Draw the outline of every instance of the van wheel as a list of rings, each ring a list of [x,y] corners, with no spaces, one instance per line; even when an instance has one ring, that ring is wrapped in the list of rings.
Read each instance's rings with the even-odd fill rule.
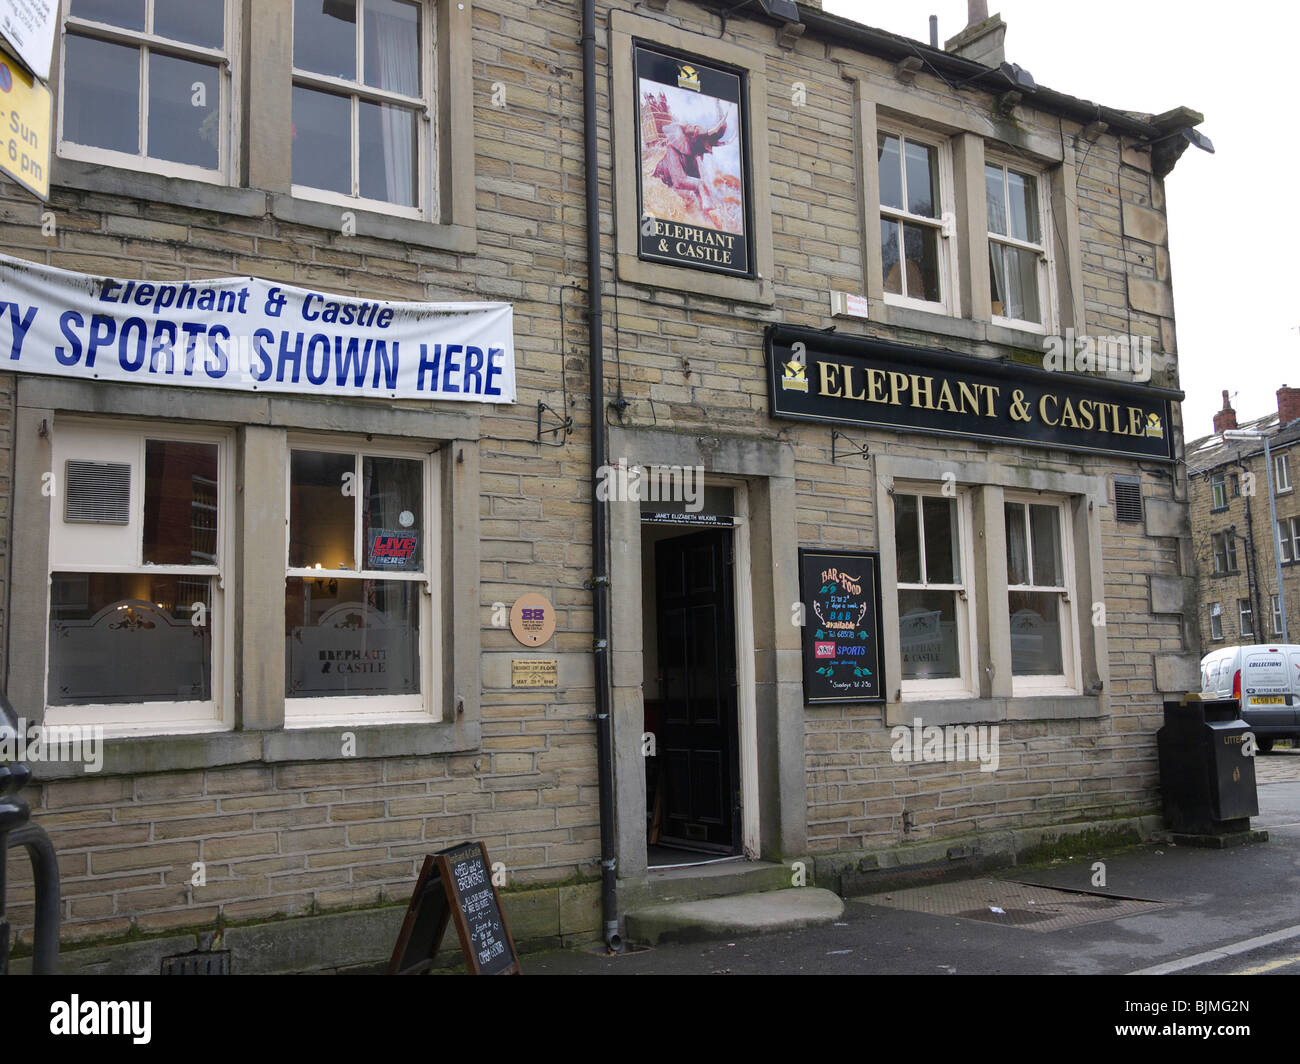
[[[1274,744],[1274,738],[1261,738],[1257,740],[1257,747],[1260,753],[1266,754],[1272,751]]]

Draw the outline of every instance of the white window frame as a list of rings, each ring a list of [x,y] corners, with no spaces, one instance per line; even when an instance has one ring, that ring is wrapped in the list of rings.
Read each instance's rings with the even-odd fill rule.
[[[1004,503],[1025,506],[1026,534],[1026,561],[1031,581],[1033,577],[1033,549],[1028,522],[1030,505],[1055,506],[1058,512],[1058,526],[1061,537],[1061,561],[1064,583],[1060,585],[1016,584],[1007,583],[1007,596],[1014,592],[1055,593],[1060,596],[1058,614],[1061,620],[1062,673],[1054,675],[1015,675],[1013,664],[1012,683],[1013,697],[1021,697],[1056,694],[1078,694],[1081,690],[1079,621],[1076,614],[1075,561],[1071,514],[1068,498],[1009,492],[1005,492]],[[1004,528],[1004,542],[1010,543],[1009,532]]]
[[[1227,478],[1225,473],[1216,473],[1211,475],[1212,499],[1212,510],[1218,510],[1228,508]]]
[[[422,96],[414,97],[366,85],[364,81],[364,20],[359,5],[356,34],[357,82],[291,67],[289,108],[292,113],[292,91],[299,86],[350,98],[350,128],[353,195],[347,195],[306,185],[291,184],[291,193],[294,197],[349,208],[432,222],[439,220],[438,156],[436,87],[438,83],[436,0],[419,0],[421,11],[421,52]],[[360,156],[359,123],[360,105],[362,101],[380,104],[389,103],[414,112],[417,130],[416,154],[419,165],[417,182],[418,204],[412,207],[360,196]],[[290,144],[289,166],[292,171],[292,148]],[[292,64],[293,45],[290,41],[290,60]],[[292,0],[297,3],[319,0]]]
[[[1239,572],[1236,548],[1236,537],[1231,531],[1226,531],[1219,533],[1213,533],[1211,539],[1212,554],[1215,575],[1223,575]],[[1215,544],[1215,540],[1222,537],[1224,545],[1223,560],[1225,568],[1220,568],[1220,556]]]
[[[234,161],[240,152],[240,124],[236,119],[240,105],[239,57],[241,50],[241,3],[225,0],[224,49],[214,49],[69,15],[63,19],[59,37],[59,80],[57,126],[57,153],[60,157],[165,176],[224,185],[234,184]],[[219,117],[218,168],[211,169],[167,160],[141,152],[127,153],[69,141],[63,135],[65,106],[68,95],[66,84],[66,39],[71,29],[72,34],[135,47],[145,53],[155,52],[214,64],[218,67]],[[148,63],[141,59],[138,136],[148,130]],[[146,0],[146,26],[152,26],[155,0]]]
[[[1243,637],[1247,636],[1254,637],[1255,633],[1253,627],[1253,608],[1250,603],[1249,599],[1238,599],[1239,619],[1239,631]]]
[[[1000,243],[1036,253],[1038,257],[1037,276],[1041,323],[991,313],[992,322],[1003,327],[1044,334],[1055,332],[1057,328],[1056,271],[1053,250],[1050,181],[1041,167],[1029,165],[1023,161],[989,152],[986,156],[985,166],[1001,167],[1004,173],[1004,197],[1007,189],[1006,172],[1011,170],[1034,179],[1038,195],[1040,237],[1043,244],[1033,244],[1008,235],[996,234],[990,228],[986,235],[989,244]],[[991,306],[993,277],[990,265],[990,282],[989,297]],[[985,187],[986,175],[981,171],[981,190]]]
[[[1273,634],[1280,634],[1282,630],[1281,608],[1280,597],[1276,594],[1271,594],[1270,601],[1272,616],[1272,630]]]
[[[1274,477],[1275,494],[1289,493],[1293,487],[1289,474],[1289,463],[1287,454],[1284,452],[1273,454]]]
[[[231,533],[234,502],[233,441],[229,431],[193,429],[162,422],[115,422],[58,418],[53,429],[52,468],[56,486],[63,477],[66,459],[90,456],[98,460],[128,458],[131,463],[130,524],[102,529],[92,526],[64,527],[62,504],[57,496],[50,510],[50,529],[45,610],[45,674],[41,691],[48,700],[51,653],[49,630],[53,572],[122,573],[208,577],[213,581],[208,619],[212,633],[211,701],[150,702],[51,706],[46,701],[44,722],[48,725],[103,726],[105,737],[219,731],[233,728],[234,655],[233,617],[237,600],[229,573]],[[146,565],[143,561],[142,531],[144,504],[146,443],[148,439],[214,444],[218,447],[217,495],[218,499],[217,557],[214,565]],[[114,552],[101,549],[99,558],[88,563],[77,559],[76,540],[92,540],[98,530],[106,538],[133,538],[135,555],[126,561],[103,559]]]
[[[954,173],[950,141],[942,137],[882,116],[878,129],[878,138],[892,135],[900,139],[900,174],[904,198],[906,198],[906,162],[905,141],[910,141],[936,149],[936,164],[938,171],[938,192],[937,217],[931,218],[913,214],[906,210],[880,203],[875,228],[875,239],[880,240],[880,222],[887,218],[895,222],[913,224],[933,229],[938,233],[940,301],[934,302],[905,294],[892,293],[882,289],[884,299],[887,303],[927,312],[953,316],[959,313],[957,294],[959,290],[958,259],[954,245],[956,229]],[[900,233],[900,280],[906,290],[906,275],[904,251]],[[877,142],[877,177],[879,182],[879,147]]]
[[[1217,602],[1212,602],[1210,606],[1210,621],[1211,639],[1215,641],[1221,641],[1224,637],[1222,625],[1222,612],[1221,603]]]
[[[294,434],[288,438],[284,475],[285,495],[285,527],[283,553],[286,579],[319,579],[323,572],[349,579],[413,582],[423,586],[419,599],[419,635],[421,693],[417,695],[370,695],[289,697],[283,692],[285,729],[352,725],[430,723],[441,721],[442,631],[440,576],[438,561],[440,557],[440,460],[437,451],[394,443],[367,442],[364,437],[336,438]],[[362,458],[382,457],[421,461],[424,467],[422,529],[423,570],[417,574],[384,570],[328,570],[289,566],[290,531],[292,518],[292,454],[295,450],[355,455],[354,470],[358,487],[354,500],[354,553],[359,565],[364,557],[363,530]]]
[[[942,484],[901,482],[895,484],[892,498],[896,507],[898,497],[903,495],[936,497],[955,503],[958,535],[957,559],[961,567],[961,581],[953,584],[925,583],[924,536],[924,508],[918,504],[918,537],[921,548],[921,583],[906,583],[900,580],[896,583],[895,594],[908,590],[923,590],[956,592],[958,644],[958,657],[961,667],[961,676],[947,679],[908,680],[900,678],[901,699],[917,701],[950,698],[970,698],[978,696],[977,647],[977,599],[974,580],[973,515],[971,496],[968,491],[958,490],[956,497],[945,495]],[[895,534],[891,523],[890,534]],[[891,512],[890,521],[896,520]]]

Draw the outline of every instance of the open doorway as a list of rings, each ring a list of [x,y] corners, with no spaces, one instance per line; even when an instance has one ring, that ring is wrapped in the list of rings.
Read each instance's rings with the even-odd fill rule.
[[[647,853],[649,867],[665,867],[728,859],[743,853],[738,689],[734,529],[729,515],[731,491],[718,491],[727,497],[722,514],[675,514],[642,510],[642,551],[645,732],[654,737],[652,755],[646,758]]]

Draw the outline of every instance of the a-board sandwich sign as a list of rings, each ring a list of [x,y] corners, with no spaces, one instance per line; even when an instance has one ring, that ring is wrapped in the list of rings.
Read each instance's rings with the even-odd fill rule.
[[[505,975],[522,973],[516,951],[492,876],[492,868],[484,843],[471,841],[426,857],[389,965],[389,974],[422,974],[432,966],[449,922],[454,923],[468,972],[475,975]]]

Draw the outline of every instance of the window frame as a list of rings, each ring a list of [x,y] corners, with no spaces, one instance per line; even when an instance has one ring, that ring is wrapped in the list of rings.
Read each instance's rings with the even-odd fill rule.
[[[215,49],[159,36],[150,31],[137,31],[68,14],[61,16],[58,40],[58,71],[55,128],[55,156],[70,160],[222,186],[238,186],[237,163],[242,146],[241,99],[242,5],[234,0],[224,0],[224,49]],[[211,63],[218,67],[219,121],[218,167],[213,169],[172,161],[140,152],[135,154],[70,141],[64,137],[64,120],[67,97],[66,41],[71,29],[73,35],[131,47],[147,52]],[[148,64],[142,60],[140,65],[137,143],[148,126]],[[146,3],[146,26],[155,11],[152,0]]]
[[[1238,598],[1239,622],[1239,631],[1242,637],[1254,638],[1255,634],[1253,626],[1253,607],[1249,599]]]
[[[882,290],[885,303],[930,313],[957,316],[960,312],[960,281],[957,249],[954,245],[957,230],[955,180],[951,143],[949,138],[883,115],[877,122],[877,187],[879,187],[879,141],[886,136],[896,136],[900,142],[900,176],[903,192],[906,198],[906,160],[905,143],[909,141],[936,149],[939,202],[935,218],[927,217],[880,202],[873,239],[879,241],[883,261],[883,243],[880,236],[880,225],[887,217],[894,222],[919,225],[934,229],[938,232],[940,300],[934,301]],[[900,269],[900,280],[906,290],[906,269]],[[903,261],[903,246],[900,238],[900,268]]]
[[[1294,489],[1289,473],[1289,464],[1287,452],[1280,452],[1272,455],[1275,494],[1279,495],[1289,493]]]
[[[992,245],[996,243],[1038,253],[1038,268],[1036,274],[1041,322],[1001,315],[993,311],[993,274],[991,261],[989,267],[989,304],[992,324],[1006,328],[1045,335],[1057,331],[1058,311],[1057,307],[1053,220],[1049,177],[1043,167],[994,151],[985,151],[984,167],[1002,168],[1004,197],[1008,186],[1006,175],[1010,170],[1034,179],[1037,192],[1041,246],[1011,236],[993,233],[991,226],[986,226],[984,257],[991,260]],[[986,171],[981,171],[981,188],[986,196]]]
[[[441,528],[439,521],[441,495],[440,450],[394,442],[368,441],[363,435],[329,436],[291,432],[286,440],[284,476],[285,524],[282,556],[286,591],[290,579],[317,579],[323,571],[357,580],[410,582],[420,585],[418,612],[421,691],[419,695],[333,695],[290,697],[283,691],[284,713],[283,726],[286,730],[340,726],[387,724],[437,723],[442,721],[441,683],[444,672],[442,637],[446,621],[441,614]],[[358,488],[354,504],[354,545],[363,534],[362,460],[368,456],[422,461],[423,468],[423,566],[419,573],[364,569],[330,570],[289,566],[290,532],[292,525],[292,457],[294,450],[353,455]],[[288,680],[287,641],[289,634],[286,617],[285,675]]]
[[[1076,590],[1075,557],[1069,498],[1053,495],[1005,491],[1002,513],[1005,522],[1005,505],[1021,505],[1025,507],[1026,535],[1026,557],[1029,576],[1033,576],[1033,547],[1029,523],[1029,506],[1054,506],[1058,511],[1063,585],[1006,584],[1009,622],[1009,597],[1014,592],[1055,593],[1060,596],[1058,614],[1061,620],[1062,673],[1046,675],[1016,674],[1012,665],[1012,697],[1058,694],[1078,694],[1081,688],[1080,669],[1081,654]],[[1004,542],[1009,543],[1009,530],[1003,525]]]
[[[290,181],[289,190],[292,198],[431,223],[439,222],[441,206],[438,175],[440,170],[437,90],[439,73],[438,60],[438,0],[413,0],[419,5],[422,30],[420,56],[422,85],[420,97],[411,97],[365,84],[364,80],[354,81],[301,69],[293,65],[293,14],[290,10],[288,112],[292,124],[293,92],[299,87],[349,98],[352,183],[358,194],[347,195]],[[360,195],[360,154],[359,114],[361,102],[392,105],[414,113],[417,128],[418,202],[414,208]],[[363,16],[359,8],[355,34],[358,78],[364,79]],[[293,144],[288,145],[288,169],[292,176]],[[292,0],[293,5],[308,0]]]
[[[1211,548],[1214,566],[1214,575],[1231,575],[1239,572],[1236,545],[1236,535],[1230,531],[1211,534]],[[1224,548],[1222,556],[1215,544],[1215,540],[1222,540]],[[1219,565],[1222,559],[1223,566]]]
[[[1220,602],[1215,601],[1211,603],[1209,612],[1211,639],[1213,641],[1222,641],[1224,638],[1222,623],[1222,608]]]
[[[136,546],[135,558],[128,562],[66,563],[58,527],[62,520],[62,508],[57,497],[50,509],[44,609],[45,664],[42,685],[45,724],[54,725],[102,726],[106,737],[175,734],[231,730],[234,723],[234,620],[240,604],[231,554],[235,500],[234,430],[206,426],[194,427],[167,422],[58,417],[55,424],[51,460],[56,486],[63,473],[70,439],[86,438],[136,444],[136,456],[132,459],[131,516],[128,528]],[[200,702],[141,701],[52,706],[47,699],[53,655],[49,637],[54,572],[146,574],[206,577],[212,582],[208,622],[211,627],[211,700]],[[214,565],[156,565],[143,562],[144,475],[146,444],[148,439],[213,444],[218,447],[216,559]]]
[[[900,670],[899,685],[902,701],[920,701],[937,699],[978,697],[978,605],[975,581],[975,564],[973,534],[973,508],[970,491],[959,489],[955,496],[944,493],[943,485],[925,482],[897,481],[893,487],[890,520],[895,521],[898,496],[938,497],[955,503],[958,540],[956,556],[961,569],[962,580],[955,584],[907,583],[898,578],[895,582],[894,591],[896,603],[902,590],[955,591],[959,611],[965,616],[958,616],[958,657],[961,667],[961,676],[945,679],[904,679]],[[923,507],[918,504],[918,536],[922,559],[921,576],[925,577]]]
[[[1226,473],[1219,472],[1211,475],[1212,504],[1211,512],[1228,509],[1227,479]]]
[[[1270,594],[1270,603],[1272,618],[1272,634],[1281,634],[1282,629],[1281,606],[1280,598],[1278,594]]]

